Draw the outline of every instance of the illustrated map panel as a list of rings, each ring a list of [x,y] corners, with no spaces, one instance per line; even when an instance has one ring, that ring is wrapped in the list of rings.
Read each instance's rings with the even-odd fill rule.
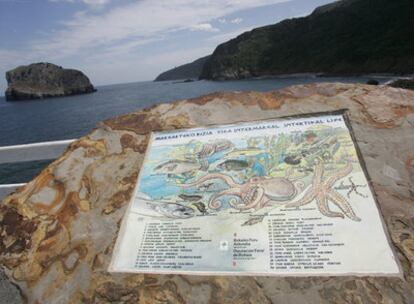
[[[255,275],[377,275],[388,276],[399,275],[400,270],[386,235],[380,214],[361,165],[349,130],[342,114],[317,115],[165,132],[153,133],[140,174],[134,197],[124,217],[109,270],[119,272]]]

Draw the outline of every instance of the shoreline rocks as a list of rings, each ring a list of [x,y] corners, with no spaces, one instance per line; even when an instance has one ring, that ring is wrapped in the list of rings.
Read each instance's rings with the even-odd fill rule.
[[[80,71],[73,69],[65,69],[59,66],[49,63],[35,63],[25,66],[20,66],[12,70],[6,72],[6,78],[8,85],[5,95],[7,101],[15,101],[46,98],[67,96],[79,94],[85,94],[95,92],[96,90],[86,75]]]
[[[401,88],[405,89],[414,90],[414,78],[409,78],[405,79],[399,79],[395,80],[388,84],[390,86],[396,88]]]

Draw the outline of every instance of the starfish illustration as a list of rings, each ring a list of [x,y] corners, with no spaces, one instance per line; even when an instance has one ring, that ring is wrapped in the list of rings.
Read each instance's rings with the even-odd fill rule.
[[[363,185],[359,185],[354,183],[352,179],[352,177],[348,177],[348,179],[350,183],[350,185],[345,185],[343,181],[341,181],[340,185],[334,189],[338,190],[349,190],[347,193],[347,197],[350,198],[350,194],[353,192],[354,192],[358,195],[364,198],[368,198],[368,196],[364,194],[359,192],[358,189],[358,188],[362,187],[361,188],[367,187],[367,184]]]
[[[353,168],[351,163],[349,163],[342,169],[327,177],[324,176],[324,166],[322,161],[319,161],[315,167],[312,185],[300,200],[286,204],[285,207],[299,207],[310,203],[315,199],[319,210],[324,215],[328,217],[339,217],[344,218],[344,215],[352,220],[357,221],[361,220],[354,212],[351,206],[347,200],[332,187],[337,181],[351,173]],[[330,210],[328,203],[330,201],[336,205],[343,213]]]

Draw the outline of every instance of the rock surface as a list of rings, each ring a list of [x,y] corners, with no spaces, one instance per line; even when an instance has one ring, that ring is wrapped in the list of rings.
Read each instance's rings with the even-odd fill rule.
[[[0,206],[0,262],[9,280],[17,285],[28,303],[138,303],[304,303],[414,303],[414,92],[386,86],[335,84],[313,84],[296,86],[265,93],[218,93],[155,107],[104,121],[89,134],[70,145],[64,154],[45,169],[33,180],[3,200]],[[315,277],[311,278],[241,277],[202,277],[182,275],[147,275],[111,274],[106,271],[110,259],[122,216],[129,201],[142,163],[150,131],[154,131],[272,118],[296,114],[335,110],[348,108],[350,120],[369,173],[395,249],[404,271],[404,278]]]
[[[56,97],[95,92],[96,90],[90,82],[87,76],[80,71],[72,69],[65,69],[59,66],[49,63],[35,63],[27,66],[21,66],[6,72],[6,79],[8,83],[8,87],[5,93],[6,100],[11,101]]]

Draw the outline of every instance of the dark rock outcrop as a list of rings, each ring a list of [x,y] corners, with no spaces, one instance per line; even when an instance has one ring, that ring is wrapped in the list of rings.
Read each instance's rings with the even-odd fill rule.
[[[162,73],[156,77],[155,81],[175,80],[186,79],[198,79],[205,63],[210,56],[210,55],[198,59],[190,63],[179,66]]]
[[[414,78],[410,78],[412,79],[398,79],[390,83],[389,82],[389,86],[397,88],[400,88],[414,90]]]
[[[285,20],[277,24],[254,29],[218,46],[204,65],[200,78],[216,80],[237,79],[283,74],[300,73],[318,73],[330,75],[353,75],[371,73],[384,73],[409,74],[414,71],[414,36],[412,32],[414,25],[414,6],[412,0],[391,1],[387,0],[342,0],[318,8],[310,15],[306,17]]]
[[[80,71],[72,69],[65,69],[59,66],[49,63],[35,63],[27,66],[21,66],[6,72],[6,79],[8,83],[8,87],[5,93],[6,100],[10,101],[14,101],[32,99],[38,99],[90,93],[97,91],[94,87],[87,76]]]
[[[379,85],[379,81],[375,79],[369,79],[366,83],[366,84],[371,85]]]

